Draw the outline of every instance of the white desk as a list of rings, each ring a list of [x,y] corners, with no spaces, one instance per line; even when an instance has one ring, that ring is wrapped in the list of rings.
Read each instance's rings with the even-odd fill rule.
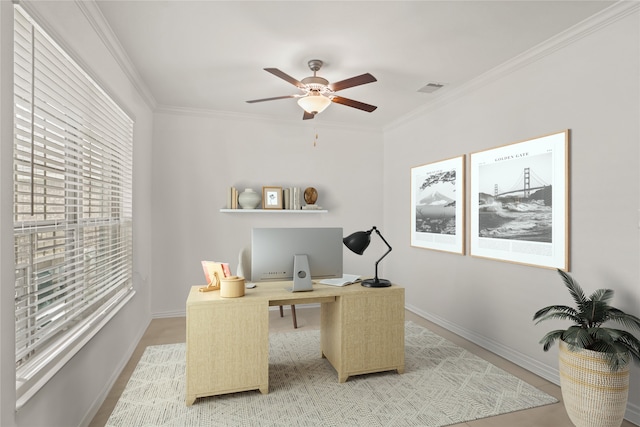
[[[404,373],[404,288],[395,285],[387,288],[366,288],[357,284],[341,287],[314,284],[314,291],[293,293],[286,291],[292,282],[259,283],[255,289],[247,289],[244,298],[220,298],[219,291],[199,292],[197,286],[191,288],[186,305],[187,316],[186,347],[186,404],[191,405],[200,397],[258,389],[264,394],[268,393],[269,318],[268,314],[269,306],[311,303],[321,303],[321,337],[319,357],[326,357],[337,372],[339,382],[345,382],[349,376],[375,372],[394,370]]]

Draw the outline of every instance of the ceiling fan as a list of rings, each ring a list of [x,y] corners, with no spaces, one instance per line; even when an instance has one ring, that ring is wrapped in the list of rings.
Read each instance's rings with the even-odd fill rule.
[[[313,76],[307,77],[299,81],[276,68],[265,68],[264,70],[292,84],[301,90],[303,93],[295,95],[289,95],[259,99],[246,101],[248,103],[252,103],[291,98],[298,98],[298,104],[304,109],[303,120],[312,119],[319,113],[323,111],[332,102],[344,105],[368,112],[374,111],[377,107],[372,105],[335,95],[335,92],[352,87],[374,82],[377,81],[375,77],[368,73],[357,76],[334,83],[329,83],[329,81],[316,75],[317,71],[322,67],[323,63],[321,60],[315,59],[308,61],[308,66],[313,72]]]

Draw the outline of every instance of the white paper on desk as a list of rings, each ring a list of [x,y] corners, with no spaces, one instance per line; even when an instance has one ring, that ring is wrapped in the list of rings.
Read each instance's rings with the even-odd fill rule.
[[[360,276],[351,274],[344,274],[341,278],[325,279],[322,280],[318,283],[322,284],[334,286],[344,286],[352,284],[360,281]]]

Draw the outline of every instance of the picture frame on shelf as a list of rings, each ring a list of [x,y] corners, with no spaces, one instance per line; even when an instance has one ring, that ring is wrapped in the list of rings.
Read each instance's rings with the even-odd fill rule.
[[[449,252],[464,255],[465,251],[465,155],[418,166],[411,168],[411,246],[421,248]]]
[[[554,269],[569,270],[569,129],[559,132],[483,151],[470,154],[470,255],[478,257]]]
[[[263,209],[283,210],[283,202],[282,187],[267,186],[263,186],[262,191]]]

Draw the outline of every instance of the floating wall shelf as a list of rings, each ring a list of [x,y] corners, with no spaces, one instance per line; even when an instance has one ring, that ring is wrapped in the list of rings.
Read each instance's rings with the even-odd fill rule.
[[[256,213],[275,214],[279,213],[294,214],[311,214],[328,213],[328,210],[320,209],[302,209],[298,210],[286,209],[220,209],[220,212],[225,213]]]

